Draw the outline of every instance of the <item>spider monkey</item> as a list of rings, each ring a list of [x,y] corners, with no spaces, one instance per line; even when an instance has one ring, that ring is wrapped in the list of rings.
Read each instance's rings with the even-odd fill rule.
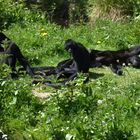
[[[90,53],[91,63],[91,67],[102,66],[102,65],[109,66],[110,66],[111,70],[115,73],[119,75],[122,75],[122,72],[121,67],[123,64],[128,65],[129,63],[134,67],[140,67],[140,59],[138,55],[140,54],[140,45],[136,45],[132,47],[127,49],[123,49],[115,51],[109,51],[111,50],[103,51],[91,49]]]
[[[52,84],[50,81],[44,80],[45,81],[35,80],[33,82],[33,84],[36,84],[40,82],[47,85],[51,86],[55,88],[57,88],[61,86],[66,84],[68,81],[73,80],[76,76],[78,72],[88,73],[91,64],[90,59],[90,54],[88,50],[80,43],[73,41],[75,40],[69,39],[65,41],[64,46],[65,50],[72,54],[73,59],[68,59],[63,61],[59,63],[53,72],[55,72],[52,74],[60,75],[57,77],[61,78],[62,76],[66,78],[65,80],[60,83],[56,85]]]
[[[18,75],[14,73],[16,73],[16,61],[18,60],[19,62],[30,76],[33,76],[34,74],[29,64],[25,58],[22,54],[18,46],[4,34],[5,33],[0,32],[0,52],[3,54],[7,54],[6,58],[2,61],[5,63],[9,66],[10,66],[12,70],[11,77],[11,78],[15,78],[14,77]],[[6,48],[1,47],[3,46],[1,45],[6,44]],[[5,40],[5,44],[4,42]]]

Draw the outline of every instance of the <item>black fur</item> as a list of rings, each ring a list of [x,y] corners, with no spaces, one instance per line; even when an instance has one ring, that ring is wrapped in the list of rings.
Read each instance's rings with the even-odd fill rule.
[[[32,70],[30,66],[25,58],[22,54],[18,46],[12,41],[7,37],[6,36],[4,33],[0,32],[0,44],[2,45],[5,40],[7,41],[5,42],[7,46],[5,49],[1,46],[0,45],[0,49],[3,54],[7,54],[8,55],[5,59],[4,61],[7,65],[11,67],[12,71],[15,72],[16,70],[16,60],[18,60],[20,64],[21,64],[28,74],[32,76],[34,75]]]
[[[68,81],[73,80],[76,76],[78,72],[88,73],[91,63],[90,65],[90,55],[88,51],[82,44],[78,43],[71,39],[67,39],[69,40],[66,40],[64,45],[66,50],[71,53],[73,58],[71,59],[69,59],[59,62],[55,69],[53,74],[55,74],[59,77],[57,78],[66,78],[62,82],[55,85],[50,82],[51,81],[43,80],[45,81],[38,80],[34,80],[33,83],[36,84],[39,82],[40,82],[49,86],[51,86],[55,88],[57,88],[61,86],[66,84]]]
[[[74,60],[76,65],[75,68],[78,72],[80,72],[87,73],[89,70],[91,61],[90,63],[90,55],[88,50],[80,43],[78,43],[71,39],[69,39],[65,41],[65,49],[70,52],[72,53],[73,59]]]
[[[93,48],[90,52],[91,66],[91,67],[100,66],[104,66],[102,65],[109,66],[110,66],[113,72],[119,75],[123,75],[122,74],[121,66],[124,65],[122,64],[129,65],[129,63],[134,67],[140,67],[140,59],[138,55],[140,54],[140,45],[137,45],[130,48],[126,49],[125,49],[114,51],[106,50],[108,51],[93,50]]]

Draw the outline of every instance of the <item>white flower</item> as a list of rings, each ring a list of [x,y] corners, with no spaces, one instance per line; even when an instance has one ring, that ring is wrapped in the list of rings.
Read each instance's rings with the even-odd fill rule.
[[[97,102],[98,104],[102,104],[103,100],[98,100]]]

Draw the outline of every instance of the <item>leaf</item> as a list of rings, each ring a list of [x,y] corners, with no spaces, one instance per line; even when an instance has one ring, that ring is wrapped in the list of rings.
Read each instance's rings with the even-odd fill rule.
[[[19,91],[17,89],[15,92],[15,95],[17,95]]]
[[[17,97],[13,97],[13,101],[8,104],[12,105],[16,104],[17,101]]]
[[[3,85],[7,82],[5,81],[4,80],[1,84],[1,86],[5,86]]]
[[[67,133],[65,139],[68,140],[72,140],[73,136],[74,135],[68,134]]]

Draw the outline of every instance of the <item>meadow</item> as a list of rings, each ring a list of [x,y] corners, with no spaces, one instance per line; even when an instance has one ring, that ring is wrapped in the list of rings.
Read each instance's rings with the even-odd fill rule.
[[[79,72],[79,76],[72,81],[67,84],[67,86],[60,89],[54,89],[41,84],[35,85],[31,84],[33,79],[26,74],[20,75],[18,79],[5,80],[6,75],[10,74],[10,69],[5,65],[0,64],[1,73],[0,74],[0,129],[6,136],[10,140],[139,140],[140,138],[140,85],[139,87],[140,79],[140,70],[130,67],[123,67],[123,75],[121,76],[116,75],[107,67],[90,69],[90,78],[88,82],[84,84],[83,82],[87,76]],[[104,50],[116,50],[140,43],[140,19],[138,18],[129,19],[125,21],[113,21],[109,19],[97,19],[94,23],[78,24],[73,24],[66,28],[46,21],[41,13],[36,15],[25,8],[23,15],[20,14],[23,19],[10,24],[7,28],[3,29],[2,31],[19,46],[22,52],[32,66],[55,66],[62,60],[69,58],[71,56],[64,49],[64,41],[70,38],[83,44],[86,48],[91,49],[89,48]],[[50,95],[46,98],[41,98],[34,96],[33,91]],[[21,67],[17,62],[17,68]],[[55,80],[55,76],[51,78]]]

